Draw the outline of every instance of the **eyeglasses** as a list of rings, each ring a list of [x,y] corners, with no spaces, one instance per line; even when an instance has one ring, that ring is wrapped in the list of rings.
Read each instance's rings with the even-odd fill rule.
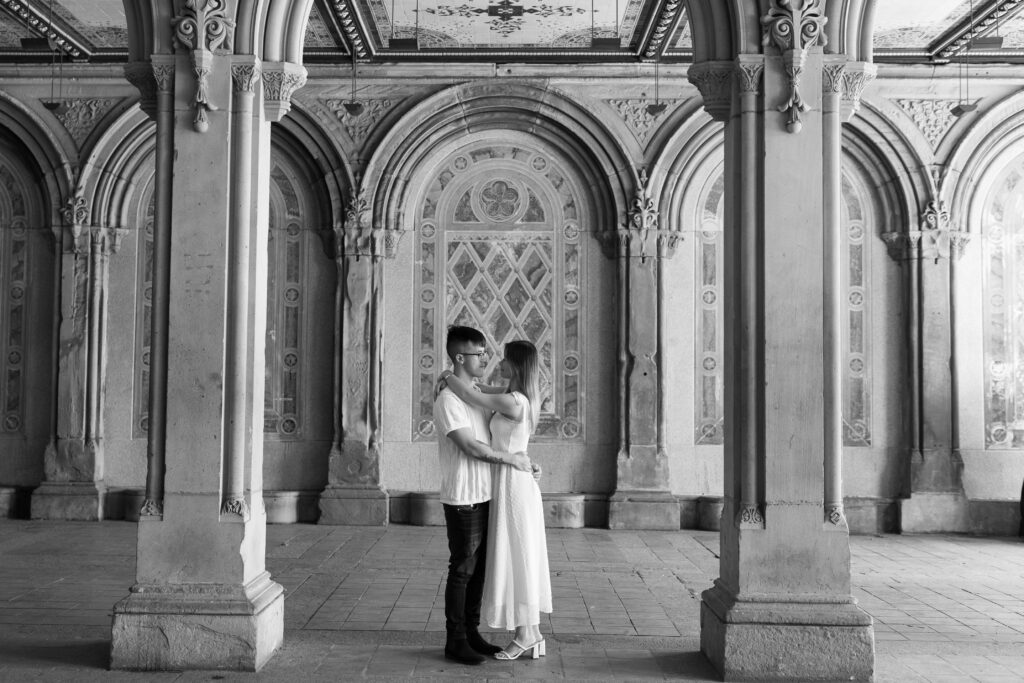
[[[488,351],[481,351],[479,352],[459,352],[464,356],[472,356],[483,357],[488,355]]]

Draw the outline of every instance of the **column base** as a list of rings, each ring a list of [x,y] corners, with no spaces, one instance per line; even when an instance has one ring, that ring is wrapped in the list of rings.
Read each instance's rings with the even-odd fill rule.
[[[913,492],[910,499],[900,499],[900,528],[902,533],[966,533],[970,531],[970,503],[964,494],[957,492]]]
[[[187,584],[133,587],[133,593],[114,607],[110,664],[111,670],[138,670],[151,671],[213,669],[257,672],[283,643],[283,588],[265,572],[244,587],[218,584]]]
[[[725,680],[756,681],[838,680],[870,681],[874,671],[874,637],[871,617],[853,602],[838,602],[738,601],[717,584],[702,594],[701,615],[701,650]]]
[[[609,499],[608,516],[608,529],[618,529],[680,530],[680,504],[670,492],[619,491]]]
[[[389,502],[387,492],[381,488],[348,488],[336,486],[329,486],[321,493],[319,503],[320,513],[319,524],[330,525],[387,526]]]
[[[110,496],[104,486],[95,482],[45,482],[32,493],[30,505],[32,519],[82,521],[96,521],[121,517],[121,501],[119,496]]]

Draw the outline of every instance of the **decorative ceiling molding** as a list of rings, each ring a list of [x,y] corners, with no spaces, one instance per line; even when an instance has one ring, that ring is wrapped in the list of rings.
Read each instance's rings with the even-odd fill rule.
[[[46,10],[47,5],[42,5],[38,8],[23,0],[0,0],[0,9],[5,10],[13,16],[19,19],[30,31],[38,36],[52,41],[60,50],[74,59],[90,57],[90,52],[83,42],[71,36],[69,31],[60,24],[58,17],[54,16],[52,24],[49,20],[49,16]]]
[[[649,59],[656,57],[662,53],[667,45],[666,38],[671,35],[680,18],[685,15],[683,0],[665,0],[650,31],[648,38],[644,41],[643,56]]]

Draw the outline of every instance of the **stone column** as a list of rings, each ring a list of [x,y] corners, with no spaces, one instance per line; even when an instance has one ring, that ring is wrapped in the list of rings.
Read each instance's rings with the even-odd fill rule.
[[[57,410],[56,432],[44,455],[44,482],[32,493],[31,514],[34,519],[102,520],[107,516],[106,488],[104,484],[103,429],[107,269],[108,258],[119,246],[124,230],[89,226],[88,201],[79,194],[69,200],[63,212],[64,227],[58,240],[61,250],[61,270]]]
[[[642,170],[638,176],[636,194],[630,211],[629,224],[605,239],[606,254],[619,260],[619,400],[620,442],[617,458],[616,490],[609,502],[609,529],[680,529],[679,503],[671,493],[665,439],[662,393],[663,383],[660,340],[662,327],[661,304],[662,298],[660,261],[673,253],[678,235],[660,230],[658,213],[650,193],[646,172]]]
[[[840,244],[837,216],[840,100],[834,84],[843,56],[822,54],[823,19],[815,3],[773,3],[763,19],[765,54],[739,55],[736,61],[695,64],[689,76],[703,94],[711,115],[725,122],[725,327],[726,367],[725,500],[722,520],[720,575],[701,598],[701,649],[727,680],[871,679],[874,660],[872,621],[851,596],[849,533],[842,514],[840,453],[836,447],[839,356],[834,350],[840,310],[835,283]]]
[[[283,590],[265,570],[265,511],[262,500],[263,409],[270,146],[270,123],[285,115],[292,92],[305,82],[305,70],[292,64],[262,63],[252,56],[232,54],[232,25],[221,6],[207,3],[200,8],[188,3],[174,22],[178,47],[174,59],[174,117],[158,116],[158,140],[163,140],[171,124],[174,155],[166,167],[158,163],[156,183],[166,190],[155,193],[158,202],[167,197],[171,205],[167,320],[165,464],[162,513],[140,517],[135,583],[129,596],[114,606],[110,668],[137,670],[200,669],[257,670],[270,658],[283,639]],[[157,204],[157,216],[167,208]]]
[[[379,526],[387,524],[389,499],[380,477],[380,455],[382,407],[381,374],[383,359],[383,260],[393,256],[402,231],[371,226],[370,212],[364,191],[353,190],[344,224],[335,230],[336,260],[338,270],[335,369],[335,434],[329,461],[328,483],[320,498],[320,523]]]
[[[957,261],[969,236],[951,225],[948,212],[941,201],[931,201],[922,212],[918,230],[884,234],[891,256],[905,265],[910,345],[908,357],[912,423],[909,438],[909,497],[900,501],[902,532],[966,532],[970,530],[969,505],[962,484],[963,463],[956,436],[955,375],[953,366],[955,325],[952,293]]]

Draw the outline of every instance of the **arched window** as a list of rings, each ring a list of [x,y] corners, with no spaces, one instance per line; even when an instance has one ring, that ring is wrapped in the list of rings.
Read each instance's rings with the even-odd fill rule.
[[[986,448],[1024,448],[1024,156],[1019,156],[1000,173],[984,201],[981,217],[981,230],[983,238],[984,326],[985,440]]]

